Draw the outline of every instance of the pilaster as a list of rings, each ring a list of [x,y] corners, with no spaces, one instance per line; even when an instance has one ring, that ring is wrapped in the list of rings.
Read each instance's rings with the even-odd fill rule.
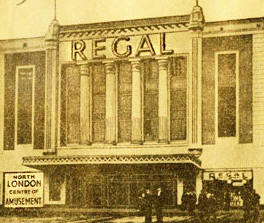
[[[58,71],[58,51],[59,43],[58,39],[59,29],[59,24],[57,20],[53,20],[49,27],[48,31],[45,37],[46,49],[46,64],[45,87],[45,131],[44,154],[56,154],[56,140],[57,132],[56,134],[57,110],[58,106],[57,105],[58,94],[57,89],[58,83],[57,85]]]
[[[181,205],[182,203],[181,198],[182,200],[183,190],[183,180],[182,178],[178,176],[177,179],[177,205]]]
[[[201,192],[202,188],[202,171],[200,170],[196,170],[199,171],[196,176],[196,195],[197,197],[198,198]],[[198,199],[197,198],[197,203],[198,203]]]
[[[191,115],[191,142],[192,146],[201,145],[201,125],[202,127],[201,118],[202,114],[201,113],[201,101],[202,93],[201,95],[202,65],[202,33],[204,26],[204,17],[202,8],[197,4],[193,9],[190,18],[190,23],[189,28],[191,33],[192,43],[192,78],[191,76],[192,89],[191,93],[192,97],[191,106],[192,110]]]

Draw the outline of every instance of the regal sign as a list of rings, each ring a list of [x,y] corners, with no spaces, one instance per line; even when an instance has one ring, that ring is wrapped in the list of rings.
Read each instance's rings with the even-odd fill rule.
[[[189,53],[191,48],[191,39],[188,33],[162,33],[158,34],[147,34],[131,36],[120,36],[116,37],[102,38],[82,40],[77,39],[70,42],[71,46],[71,53],[70,58],[64,55],[68,53],[64,46],[69,45],[68,42],[62,42],[60,46],[60,57],[64,58],[66,57],[68,58],[64,60],[82,61],[92,59],[120,58],[138,57],[147,56],[166,55],[170,55],[176,53]]]
[[[5,207],[14,208],[21,207],[25,208],[26,207],[43,207],[43,173],[6,173],[5,176],[5,201],[4,203]]]
[[[251,171],[231,171],[225,170],[227,171],[205,171],[203,175],[203,180],[208,181],[217,180],[230,181],[234,181],[234,180],[238,181],[247,180],[245,181],[251,180],[253,176]]]

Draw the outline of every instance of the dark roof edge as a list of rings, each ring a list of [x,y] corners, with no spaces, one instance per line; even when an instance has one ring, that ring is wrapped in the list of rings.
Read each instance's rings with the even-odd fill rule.
[[[161,17],[147,18],[139,19],[127,20],[117,21],[101,22],[95,23],[81,24],[65,25],[61,25],[61,31],[70,31],[78,29],[94,29],[121,28],[132,27],[148,25],[170,24],[173,23],[184,23],[189,22],[190,16],[191,15],[180,15],[178,16],[169,16]]]
[[[234,24],[249,23],[260,22],[264,22],[264,17],[255,17],[251,18],[246,18],[240,19],[224,20],[218,21],[206,22],[206,25],[212,26],[219,25]]]
[[[22,40],[20,41],[24,40],[27,41],[25,40],[30,40],[28,41],[35,39],[35,40],[39,39],[40,40],[44,40],[45,38],[45,36],[36,36],[32,37],[28,37],[14,38],[16,37],[12,38],[4,39],[0,39],[0,42],[7,42],[18,41]]]
[[[135,27],[140,26],[157,25],[162,24],[183,23],[188,23],[190,18],[190,15],[181,15],[177,16],[170,16],[160,17],[148,18],[138,19],[128,20],[100,22],[96,23],[79,24],[65,25],[61,25],[61,30],[59,30],[63,32],[72,31],[86,29],[105,29],[118,28]],[[224,25],[231,24],[251,23],[256,22],[264,22],[264,17],[254,17],[252,18],[236,19],[206,22],[206,26]]]

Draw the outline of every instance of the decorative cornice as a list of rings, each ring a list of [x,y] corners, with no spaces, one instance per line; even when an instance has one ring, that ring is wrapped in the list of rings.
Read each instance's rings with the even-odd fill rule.
[[[62,26],[60,28],[60,33],[59,35],[60,41],[78,39],[91,39],[103,37],[114,37],[122,35],[141,35],[146,33],[146,32],[150,33],[154,33],[171,32],[179,31],[188,30],[190,15],[185,15],[183,16],[176,16],[157,18],[144,19],[123,21],[111,22],[100,23]]]
[[[23,157],[23,165],[25,166],[34,167],[50,165],[73,165],[96,164],[160,164],[164,163],[179,164],[189,163],[199,168],[201,167],[201,162],[195,155],[191,154],[175,154],[173,155],[119,155],[121,156],[115,155],[97,155],[75,156],[35,156]]]

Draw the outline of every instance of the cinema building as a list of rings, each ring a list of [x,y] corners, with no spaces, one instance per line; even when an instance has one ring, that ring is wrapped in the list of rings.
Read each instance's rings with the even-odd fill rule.
[[[132,209],[136,207],[138,194],[145,188],[155,189],[158,185],[162,187],[166,194],[166,208],[177,208],[181,203],[181,198],[184,191],[195,191],[199,194],[203,186],[217,192],[220,199],[228,187],[232,193],[231,206],[242,206],[241,191],[246,185],[255,188],[261,197],[261,205],[264,203],[264,18],[258,18],[213,22],[206,22],[201,7],[196,5],[190,15],[77,25],[60,25],[55,19],[51,24],[45,36],[36,38],[0,40],[0,107],[0,136],[0,203],[6,207],[14,207],[59,205],[69,207],[106,208]],[[27,191],[25,185],[32,189]]]

